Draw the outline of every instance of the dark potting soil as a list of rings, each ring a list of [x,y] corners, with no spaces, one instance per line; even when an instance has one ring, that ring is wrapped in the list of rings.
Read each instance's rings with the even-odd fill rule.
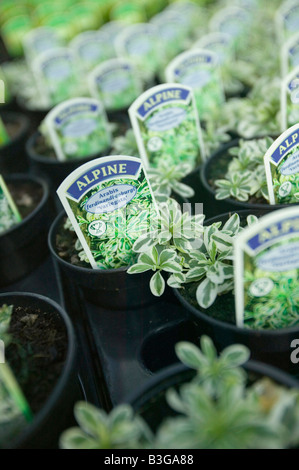
[[[17,121],[12,121],[14,122],[5,122],[5,128],[11,140],[12,140],[19,134],[21,126],[21,123]]]
[[[38,135],[35,142],[34,148],[34,152],[38,155],[49,158],[53,160],[57,160],[57,157],[55,152],[53,148],[48,145],[43,135]]]
[[[196,299],[196,292],[198,283],[192,283],[185,285],[183,289],[178,290],[188,303],[206,315],[218,320],[231,324],[236,325],[235,316],[235,302],[233,294],[231,292],[218,296],[212,306],[207,309],[200,307]]]
[[[80,260],[79,255],[78,257],[78,252],[75,247],[75,244],[78,238],[75,232],[64,228],[64,225],[67,219],[65,216],[60,226],[56,235],[56,251],[59,257],[67,262],[73,265],[80,267],[91,268],[90,264]]]
[[[29,215],[38,205],[41,200],[43,195],[43,191],[41,186],[33,182],[20,182],[16,183],[8,183],[7,185],[13,199],[23,219]]]
[[[213,190],[215,191],[217,188],[215,184],[215,180],[220,179],[225,179],[225,175],[227,174],[228,169],[228,165],[233,157],[227,152],[214,162],[214,165],[210,167],[210,171],[208,175],[208,183]],[[256,198],[254,195],[249,197],[249,199],[245,202],[249,204],[269,204],[263,197]],[[232,196],[229,198],[234,199]]]
[[[11,342],[6,350],[6,357],[34,414],[39,411],[49,396],[61,374],[65,362],[67,347],[67,334],[64,325],[61,321],[57,313],[44,312],[39,309],[32,308],[14,307],[10,325],[9,333],[11,336]]]

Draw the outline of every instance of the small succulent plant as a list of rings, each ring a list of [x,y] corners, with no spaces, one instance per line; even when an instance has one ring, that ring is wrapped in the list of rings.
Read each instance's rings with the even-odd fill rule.
[[[252,196],[257,199],[262,198],[268,202],[268,195],[266,177],[264,167],[263,159],[266,152],[273,142],[272,138],[267,137],[260,139],[255,139],[247,141],[241,139],[238,147],[229,148],[229,154],[234,157],[229,164],[224,178],[215,180],[216,192],[216,199],[221,200],[231,197],[240,201],[248,202]]]
[[[175,350],[179,360],[194,371],[194,377],[176,389],[166,389],[166,402],[173,411],[172,416],[164,417],[156,432],[152,432],[143,418],[135,414],[129,405],[118,405],[109,414],[85,402],[78,402],[75,407],[75,416],[80,427],[75,427],[65,431],[60,438],[60,447],[64,449],[217,449],[257,449],[292,448],[299,444],[299,392],[277,384],[265,376],[252,383],[248,382],[248,375],[243,366],[248,360],[250,353],[249,349],[243,345],[232,345],[224,349],[219,355],[211,339],[207,335],[200,338],[200,346],[184,341],[176,344]]]

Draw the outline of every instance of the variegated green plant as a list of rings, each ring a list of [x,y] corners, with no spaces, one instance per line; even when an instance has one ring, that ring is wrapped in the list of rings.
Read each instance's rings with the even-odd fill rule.
[[[112,142],[112,146],[111,155],[125,155],[139,157],[139,152],[136,140],[135,135],[132,129],[131,128],[126,131],[125,135],[120,135],[115,137]]]
[[[234,156],[228,166],[226,174],[224,179],[215,180],[216,192],[216,199],[221,200],[231,197],[240,201],[247,201],[253,196],[257,199],[262,197],[265,201],[268,201],[268,196],[266,176],[264,166],[263,159],[266,152],[274,140],[269,137],[265,138],[246,141],[240,139],[239,146],[229,149],[229,154]]]
[[[65,431],[60,438],[60,447],[64,449],[203,449],[285,449],[298,446],[299,440],[299,390],[285,388],[264,376],[253,383],[249,382],[249,375],[243,367],[250,355],[249,349],[243,345],[234,344],[224,349],[219,355],[211,339],[203,335],[200,340],[200,346],[184,341],[176,344],[175,350],[179,360],[189,368],[194,370],[194,375],[176,388],[165,390],[166,401],[173,413],[161,417],[161,423],[155,433],[150,430],[144,419],[133,411],[131,405],[118,405],[109,414],[85,402],[78,402],[75,407],[75,416],[80,427],[76,427]],[[151,404],[154,413],[155,399]]]
[[[158,168],[149,168],[147,173],[149,177],[152,189],[155,195],[156,201],[165,203],[172,193],[177,194],[184,198],[188,198],[194,196],[194,190],[189,186],[180,181],[191,172],[194,166],[188,163],[181,163],[172,166],[162,160],[158,163]]]
[[[182,214],[180,210],[176,205],[172,204],[173,210],[169,210],[166,204],[161,216],[161,225],[152,239],[144,233],[133,245],[133,249],[140,254],[137,263],[130,267],[128,273],[133,274],[152,270],[156,274],[152,276],[150,287],[153,294],[160,297],[163,293],[165,288],[165,282],[162,272],[166,272],[168,276],[167,283],[171,287],[184,289],[187,285],[192,284],[198,305],[205,309],[211,306],[219,295],[232,291],[234,282],[233,261],[233,240],[242,229],[238,214],[233,214],[223,226],[220,221],[204,227],[203,225],[204,215],[199,215],[191,217],[186,213]],[[248,216],[247,221],[248,225],[256,222],[256,216]]]
[[[152,433],[144,421],[139,417],[134,415],[132,408],[127,405],[120,405],[114,408],[110,414],[86,402],[77,402],[74,410],[74,414],[79,426],[68,429],[60,436],[60,448],[65,449],[131,449],[146,448],[153,439]]]
[[[188,265],[189,252],[195,246],[199,246],[202,244],[201,235],[203,231],[202,223],[205,217],[201,214],[192,217],[188,212],[182,212],[178,203],[171,198],[165,203],[160,204],[160,216],[156,230],[148,234],[146,233],[140,236],[133,245],[133,249],[136,253],[140,253],[138,259],[137,263],[130,267],[128,271],[129,274],[135,274],[152,270],[154,273],[150,282],[150,286],[152,293],[156,296],[161,296],[165,289],[165,282],[162,272],[170,273],[169,284],[174,281],[177,282],[183,282],[185,278],[184,271]]]

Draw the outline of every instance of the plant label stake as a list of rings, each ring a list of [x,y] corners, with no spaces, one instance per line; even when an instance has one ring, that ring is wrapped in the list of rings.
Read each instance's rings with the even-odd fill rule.
[[[155,25],[158,31],[159,38],[163,41],[165,65],[169,63],[174,57],[185,49],[184,45],[188,36],[187,28],[185,23],[181,21],[181,17],[177,17],[173,15],[167,14],[163,12],[152,18],[150,22]]]
[[[70,47],[74,52],[83,72],[90,71],[96,66],[102,62],[111,58],[114,56],[114,50],[110,43],[106,43],[106,35],[101,34],[100,31],[85,31],[74,38],[70,43]]]
[[[7,131],[5,126],[0,116],[0,147],[10,142],[10,138]]]
[[[299,202],[299,192],[298,188],[299,176],[299,124],[296,124],[283,133],[278,139],[276,139],[266,153],[264,159],[268,190],[270,204],[291,203],[295,203]]]
[[[143,80],[148,81],[152,80],[159,68],[160,63],[162,63],[163,49],[158,47],[158,39],[157,29],[153,24],[147,23],[140,23],[138,24],[130,25],[121,32],[115,39],[115,45],[118,56],[121,57],[131,59],[138,70]]]
[[[22,218],[12,197],[7,187],[2,175],[0,175],[0,233],[10,229],[18,223],[22,221]]]
[[[235,281],[235,292],[236,318],[237,326],[241,327],[245,324],[249,326],[254,323],[255,327],[266,325],[271,328],[287,326],[299,319],[299,299],[298,295],[299,263],[299,213],[297,208],[293,207],[272,212],[261,218],[254,224],[244,229],[236,238],[234,243],[235,255],[235,267],[234,271]]]
[[[45,130],[49,135],[56,153],[58,159],[62,161],[96,155],[104,151],[110,146],[111,138],[105,111],[101,102],[91,98],[75,98],[66,101],[58,105],[48,113],[44,121]]]
[[[42,27],[36,28],[26,34],[23,40],[23,46],[26,59],[29,66],[31,66],[32,61],[40,54],[51,49],[63,46],[62,41],[56,30],[53,28],[44,26]]]
[[[225,64],[230,60],[234,60],[234,50],[231,36],[226,33],[217,32],[213,32],[203,36],[197,41],[194,44],[192,48],[198,49],[202,49],[211,51],[217,55],[217,62],[221,65]]]
[[[88,81],[90,92],[93,97],[102,101],[107,110],[121,110],[129,107],[132,103],[142,92],[142,84],[134,66],[129,60],[117,58],[117,59],[108,60],[97,66],[88,76]]]
[[[10,409],[10,413],[14,419],[21,413],[28,422],[32,421],[33,416],[29,405],[11,369],[7,363],[0,363],[0,391],[1,405],[4,401]],[[0,427],[4,426],[4,423],[2,421],[2,416],[0,416]]]
[[[299,120],[299,66],[298,66],[289,74],[288,74],[282,82],[281,89],[281,127],[283,132],[290,126],[298,122]]]
[[[199,117],[201,119],[216,107],[221,107],[225,100],[224,91],[221,79],[219,66],[218,65],[217,54],[207,50],[195,48],[182,53],[170,62],[166,69],[166,80],[171,83],[175,82],[188,86],[193,89],[194,94]]]
[[[277,35],[279,42],[282,44],[287,40],[293,35],[298,32],[299,16],[299,5],[298,0],[288,0],[283,2],[279,9],[278,9],[276,13],[275,20]]]
[[[283,45],[281,49],[281,72],[283,78],[290,73],[294,69],[299,66],[299,33],[296,33],[289,38]]]
[[[75,56],[72,50],[68,48],[56,48],[44,52],[34,59],[32,65],[32,69],[40,95],[41,101],[45,107],[51,107],[71,97],[76,95],[79,86],[80,78],[78,74],[77,66]]]
[[[146,167],[150,165],[156,167],[160,160],[165,161],[169,161],[169,166],[187,162],[194,166],[199,156],[202,161],[205,157],[204,148],[199,120],[192,89],[186,86],[174,83],[172,84],[163,84],[152,88],[143,93],[129,108],[129,114],[141,157]]]
[[[220,10],[214,14],[210,21],[210,31],[215,32],[229,34],[235,46],[242,40],[242,36],[245,37],[246,33],[246,29],[248,28],[251,18],[251,12],[243,8],[235,7],[225,7]]]
[[[130,265],[135,260],[132,246],[139,236],[154,229],[157,210],[154,197],[140,159],[136,157],[124,156],[110,156],[90,161],[71,173],[58,188],[57,193],[80,241],[92,268],[109,269]]]

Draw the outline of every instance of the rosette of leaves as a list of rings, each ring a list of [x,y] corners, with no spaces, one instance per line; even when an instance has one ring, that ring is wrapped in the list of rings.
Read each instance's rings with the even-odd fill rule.
[[[266,138],[250,140],[246,141],[241,139],[238,147],[229,148],[229,154],[235,157],[229,163],[225,178],[215,180],[216,192],[215,198],[220,200],[232,197],[240,201],[250,201],[250,198],[258,199],[262,198],[268,202],[268,194],[266,176],[264,168],[264,155],[273,142],[273,138],[267,137]]]
[[[240,99],[238,104],[239,108],[239,114],[238,121],[236,124],[236,130],[241,137],[248,138],[263,137],[269,135],[280,135],[280,94],[281,82],[279,78],[271,79],[263,77],[257,81],[252,89],[246,98]]]
[[[139,152],[136,140],[135,135],[132,129],[131,128],[126,131],[125,135],[118,136],[113,139],[112,144],[112,149],[110,154],[113,155],[125,155],[139,157]]]
[[[218,122],[218,116],[215,120],[215,114],[219,115],[219,110],[215,108],[215,112],[210,113],[207,117],[204,128],[202,128],[202,136],[204,144],[205,151],[207,157],[211,156],[213,152],[220,148],[223,144],[231,140],[231,136],[227,132],[229,126],[222,126],[220,122]]]
[[[202,242],[200,237],[203,230],[202,224],[205,217],[201,214],[192,217],[188,212],[182,213],[179,204],[174,200],[170,198],[167,202],[159,205],[159,217],[156,229],[146,234],[141,235],[133,245],[133,249],[136,253],[140,253],[136,264],[130,267],[128,271],[129,274],[135,274],[152,270],[154,273],[150,281],[150,289],[155,296],[160,296],[164,293],[165,287],[165,281],[162,272],[170,274],[168,281],[169,286],[173,282],[183,282],[185,278],[184,271],[188,265],[189,251],[195,246],[200,246]]]
[[[195,379],[185,384],[177,391],[171,389],[167,391],[167,400],[169,404],[178,414],[173,417],[166,419],[159,428],[156,438],[156,447],[163,449],[270,449],[287,448],[297,444],[299,437],[298,431],[299,395],[298,389],[290,391],[266,378],[262,378],[252,385],[248,386],[246,382],[247,376],[241,366],[249,358],[249,350],[241,345],[233,345],[223,350],[219,357],[211,340],[204,335],[201,339],[201,349],[190,343],[184,342],[176,344],[176,352],[183,363],[197,371]]]
[[[203,309],[211,306],[219,295],[229,292],[233,289],[234,282],[233,261],[233,240],[242,229],[238,214],[233,214],[221,229],[222,222],[216,223],[209,226],[203,227],[204,215],[191,216],[186,212],[182,213],[177,203],[171,199],[160,209],[160,220],[157,229],[150,234],[144,234],[133,244],[133,250],[140,254],[136,263],[128,269],[128,274],[134,274],[151,270],[155,271],[150,282],[150,289],[155,296],[161,296],[165,289],[165,281],[162,273],[164,272],[168,274],[167,284],[174,288],[186,288],[189,284],[197,302]],[[249,225],[257,221],[256,216],[249,216],[246,221]]]
[[[221,75],[225,92],[228,96],[242,93],[246,88],[250,88],[255,84],[256,78],[253,65],[249,63],[242,60],[228,60],[221,65]]]
[[[161,160],[158,164],[158,168],[149,168],[147,172],[155,198],[157,202],[166,202],[172,193],[180,196],[186,198],[194,196],[194,190],[189,186],[180,181],[193,170],[194,166],[188,163],[181,163],[177,165],[169,166],[168,162]]]
[[[134,416],[132,408],[127,405],[120,405],[116,407],[108,415],[105,411],[85,402],[79,402],[75,404],[74,414],[79,427],[74,427],[69,429],[62,434],[60,440],[60,448],[65,449],[129,449],[148,448],[153,439],[152,433],[145,422],[139,416]]]
[[[176,343],[175,350],[179,360],[189,368],[194,370],[194,377],[177,388],[166,390],[166,401],[175,414],[164,418],[154,435],[143,418],[134,414],[130,405],[118,405],[109,414],[85,402],[78,402],[75,407],[75,416],[79,425],[63,432],[60,439],[60,447],[66,449],[182,449],[279,449],[295,447],[299,442],[299,391],[279,385],[265,377],[249,384],[248,375],[242,366],[247,362],[250,352],[244,345],[232,345],[226,348],[218,355],[212,340],[206,336],[200,338],[200,346],[187,342]]]

